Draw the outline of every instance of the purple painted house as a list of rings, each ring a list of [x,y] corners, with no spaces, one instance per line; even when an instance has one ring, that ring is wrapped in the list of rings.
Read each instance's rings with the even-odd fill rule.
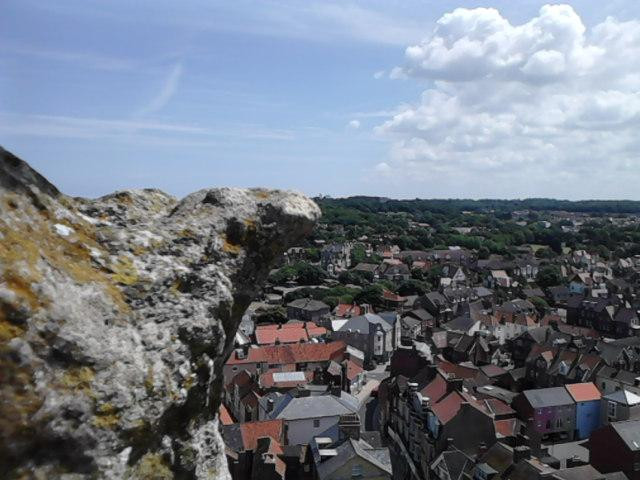
[[[564,387],[554,387],[532,390],[526,390],[515,398],[512,405],[520,418],[528,424],[530,430],[544,437],[552,436],[560,439],[573,440],[576,428],[575,421],[576,415],[575,402]]]

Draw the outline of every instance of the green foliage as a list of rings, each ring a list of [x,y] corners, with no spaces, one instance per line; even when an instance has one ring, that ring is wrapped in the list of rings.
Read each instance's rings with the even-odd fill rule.
[[[640,201],[583,201],[575,202],[547,199],[503,200],[422,200],[394,200],[383,198],[358,196],[343,199],[321,198],[317,200],[323,212],[322,223],[314,235],[327,241],[353,240],[365,235],[374,246],[396,244],[402,249],[421,250],[446,248],[455,245],[476,251],[480,259],[492,254],[513,255],[516,247],[529,244],[540,244],[548,249],[538,254],[543,258],[552,258],[562,253],[563,245],[572,248],[582,248],[608,258],[612,255],[632,255],[640,252],[640,226],[636,224],[622,226],[611,222],[608,217],[640,213]],[[562,230],[561,226],[570,226],[574,223],[565,219],[560,220],[548,214],[555,211],[581,212],[590,213],[590,219],[576,232]],[[359,245],[352,254],[354,262],[366,261],[375,263],[381,259],[366,258],[364,247]],[[530,211],[525,217],[526,224],[518,224],[512,217],[513,211]],[[474,227],[472,235],[460,235],[453,227]],[[551,228],[545,228],[543,221],[551,222]],[[429,223],[430,229],[418,224]]]
[[[436,288],[439,286],[440,280],[443,274],[443,270],[440,265],[436,265],[430,269],[427,273],[426,278],[426,282],[431,285],[432,288]]]
[[[281,268],[269,277],[269,281],[274,284],[283,284],[291,281],[295,281],[301,285],[316,285],[321,283],[327,275],[320,267],[304,262],[298,262],[293,265],[288,265]]]
[[[364,288],[354,297],[354,301],[358,304],[369,304],[375,306],[382,305],[382,297],[383,287],[379,284],[374,284]]]
[[[351,251],[351,260],[353,265],[357,265],[358,263],[362,263],[367,261],[366,251],[364,245],[360,244],[355,244]]]
[[[331,288],[300,288],[285,295],[284,300],[285,304],[301,298],[312,298],[323,302],[333,308],[339,303],[353,303],[353,299],[360,291],[359,289],[349,288],[342,285],[337,285]]]
[[[276,306],[269,308],[261,308],[257,309],[253,318],[256,324],[261,324],[286,323],[287,319],[286,309],[281,306]]]
[[[543,267],[539,269],[536,279],[537,284],[543,288],[559,285],[562,281],[561,273],[559,268],[555,265],[549,265]]]
[[[541,316],[543,315],[548,311],[550,307],[546,300],[540,297],[532,297],[528,299],[534,306],[538,312]]]
[[[418,295],[422,295],[429,291],[429,286],[425,282],[413,279],[411,279],[401,283],[396,293],[401,296]]]
[[[310,262],[319,262],[321,258],[321,253],[319,249],[317,248],[313,247],[311,248],[307,248],[306,251],[306,255]]]
[[[339,282],[343,284],[351,284],[363,286],[367,285],[373,281],[373,274],[368,272],[356,271],[353,270],[349,271],[341,272],[338,278]]]

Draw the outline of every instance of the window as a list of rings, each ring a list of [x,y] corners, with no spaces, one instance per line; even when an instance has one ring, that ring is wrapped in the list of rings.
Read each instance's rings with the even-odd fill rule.
[[[315,419],[314,418],[313,423],[314,428],[319,428],[320,426],[320,421],[319,419]]]
[[[361,477],[363,474],[363,468],[361,464],[356,464],[352,466],[352,477]]]

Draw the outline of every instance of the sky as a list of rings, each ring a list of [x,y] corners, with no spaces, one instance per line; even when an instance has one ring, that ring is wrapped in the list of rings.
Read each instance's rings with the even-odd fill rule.
[[[640,3],[636,0],[582,1],[554,5],[532,0],[467,2],[442,0],[317,1],[115,0],[1,0],[0,5],[0,145],[29,162],[67,194],[94,197],[122,189],[156,187],[178,196],[203,188],[225,186],[286,188],[314,195],[370,195],[400,198],[495,198],[640,199]]]

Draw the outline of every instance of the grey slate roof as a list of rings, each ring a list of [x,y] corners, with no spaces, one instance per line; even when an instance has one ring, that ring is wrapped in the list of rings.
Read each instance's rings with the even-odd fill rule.
[[[425,297],[435,306],[445,306],[449,305],[447,300],[441,293],[436,291],[432,291],[425,294]]]
[[[411,317],[404,317],[402,320],[402,326],[407,329],[411,329],[421,324],[421,321],[415,318]]]
[[[371,273],[375,273],[378,268],[378,264],[362,263],[358,263],[353,269],[353,270],[358,271]]]
[[[575,403],[572,398],[564,387],[550,387],[552,388],[547,388],[523,391],[523,393],[533,408],[542,408],[563,405],[571,405]]]
[[[349,439],[334,448],[338,454],[319,463],[316,468],[319,479],[329,478],[330,475],[345,464],[346,462],[355,457],[359,457],[386,473],[390,475],[392,474],[391,462],[387,448],[381,449],[375,449],[362,440],[357,441],[352,439]]]
[[[429,312],[422,308],[417,308],[419,309],[414,309],[409,312],[405,313],[405,318],[408,316],[417,318],[418,319],[422,321],[426,321],[433,320],[433,317]]]
[[[615,422],[611,424],[622,440],[626,443],[630,450],[635,451],[640,450],[640,420],[627,420],[629,421]]]
[[[457,317],[450,321],[441,325],[447,330],[462,332],[466,332],[476,323],[472,319],[469,314],[465,314]]]
[[[487,297],[493,295],[493,291],[487,288],[482,286],[477,286],[479,287],[474,287],[474,289],[476,296],[480,298]]]
[[[295,398],[290,395],[286,395],[275,405],[270,417],[274,419],[294,420],[299,419],[327,417],[358,413],[360,404],[356,398],[345,392],[341,392],[341,396],[337,397],[333,395],[326,395],[302,397]]]
[[[384,312],[379,312],[377,315],[389,325],[390,329],[394,327],[398,318],[397,313],[394,311],[386,311]]]
[[[298,308],[310,311],[316,311],[324,309],[329,309],[329,306],[323,302],[316,300],[308,298],[301,298],[303,299],[298,299],[291,302],[286,306],[291,307]]]
[[[438,463],[445,463],[447,471],[451,480],[460,480],[464,478],[463,475],[466,474],[469,478],[474,465],[473,460],[460,450],[453,450],[449,451],[446,451],[441,454],[441,459],[437,459]]]
[[[360,333],[367,334],[372,330],[372,325],[380,324],[383,330],[388,331],[392,329],[391,325],[386,320],[380,316],[372,313],[369,313],[351,318],[338,330],[344,332],[349,330],[354,331],[358,330]]]
[[[623,389],[611,393],[602,397],[604,399],[616,402],[622,404],[630,406],[636,405],[640,404],[640,396],[637,395],[629,391]]]

